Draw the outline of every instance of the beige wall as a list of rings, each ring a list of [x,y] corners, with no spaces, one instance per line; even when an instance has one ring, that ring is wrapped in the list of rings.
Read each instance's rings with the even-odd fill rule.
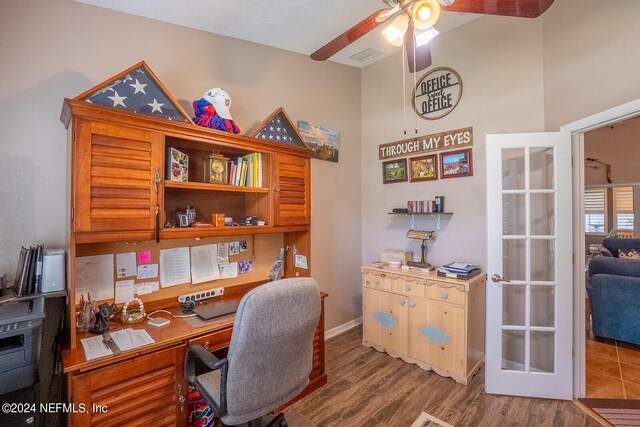
[[[611,165],[611,180],[613,184],[640,183],[640,169],[638,165],[640,161],[640,119],[634,118],[612,127],[608,126],[585,133],[584,139],[585,147],[585,158],[594,158]],[[607,185],[606,168],[601,164],[595,164],[600,167],[597,169],[585,167],[585,185]]]
[[[405,233],[410,226],[407,217],[387,215],[392,208],[406,206],[406,200],[430,200],[437,196],[445,196],[445,210],[454,213],[451,218],[443,221],[435,241],[428,246],[427,260],[435,265],[453,261],[467,261],[486,266],[486,247],[485,134],[495,133],[540,131],[544,128],[542,81],[542,25],[540,21],[492,17],[484,17],[435,38],[432,48],[433,67],[444,66],[452,68],[460,74],[464,86],[461,101],[453,112],[440,120],[427,121],[417,117],[410,104],[413,76],[407,75],[406,129],[411,136],[417,123],[418,135],[422,135],[471,126],[474,132],[473,161],[473,176],[425,182],[382,184],[381,162],[378,158],[378,145],[407,138],[403,135],[404,131],[401,58],[399,54],[364,69],[362,76],[362,159],[363,263],[379,259],[379,252],[385,248],[411,249],[418,258],[420,242],[406,240]],[[417,229],[434,229],[436,225],[432,219],[415,220]]]
[[[189,113],[193,112],[189,104],[210,88],[221,86],[233,97],[232,114],[243,131],[260,122],[279,106],[283,106],[294,121],[302,119],[338,130],[341,134],[340,163],[312,160],[312,268],[322,290],[328,292],[326,328],[330,328],[353,319],[359,292],[359,266],[361,253],[360,202],[360,70],[331,62],[317,63],[302,55],[85,5],[68,0],[9,0],[3,2],[0,20],[0,57],[2,61],[0,84],[0,123],[4,170],[0,208],[0,271],[12,278],[20,245],[43,243],[49,248],[63,246],[65,239],[65,178],[68,167],[65,160],[66,132],[59,119],[63,98],[75,96],[141,60],[145,60]]]

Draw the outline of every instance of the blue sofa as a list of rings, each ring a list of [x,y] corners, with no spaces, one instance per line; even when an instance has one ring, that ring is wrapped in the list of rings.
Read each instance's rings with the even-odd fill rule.
[[[640,251],[640,239],[605,238],[602,245],[608,250],[609,254],[592,258],[589,263],[588,269],[587,292],[591,306],[593,332],[595,336],[613,339],[636,344],[640,344],[640,259],[618,258],[618,249],[628,250],[633,249]]]

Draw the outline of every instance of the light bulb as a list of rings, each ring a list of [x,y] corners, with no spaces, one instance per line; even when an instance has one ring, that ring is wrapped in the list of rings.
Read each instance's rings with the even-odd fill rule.
[[[383,37],[391,44],[395,46],[401,46],[403,43],[404,35],[408,27],[409,19],[405,14],[400,14],[395,18],[389,26],[385,28],[382,32]]]
[[[439,17],[440,11],[440,4],[435,0],[418,0],[413,6],[412,10],[413,22],[416,29],[421,30],[426,30],[430,28],[435,24]]]

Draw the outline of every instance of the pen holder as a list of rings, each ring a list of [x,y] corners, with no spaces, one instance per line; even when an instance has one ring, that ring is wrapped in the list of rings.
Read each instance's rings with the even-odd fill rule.
[[[76,313],[76,326],[79,331],[88,331],[94,326],[95,322],[95,316],[96,306],[94,301],[85,301],[80,305],[80,309]]]
[[[142,321],[146,316],[144,309],[144,304],[141,299],[137,298],[133,298],[126,303],[123,307],[121,317],[122,323],[136,323]],[[130,309],[129,305],[133,303],[138,304],[138,308]]]

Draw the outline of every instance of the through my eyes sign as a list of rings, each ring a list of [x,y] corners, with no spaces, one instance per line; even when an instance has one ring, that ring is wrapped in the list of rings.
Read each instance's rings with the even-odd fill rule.
[[[433,151],[448,150],[456,148],[461,148],[473,145],[473,127],[467,127],[443,132],[379,145],[379,160],[404,156]]]

